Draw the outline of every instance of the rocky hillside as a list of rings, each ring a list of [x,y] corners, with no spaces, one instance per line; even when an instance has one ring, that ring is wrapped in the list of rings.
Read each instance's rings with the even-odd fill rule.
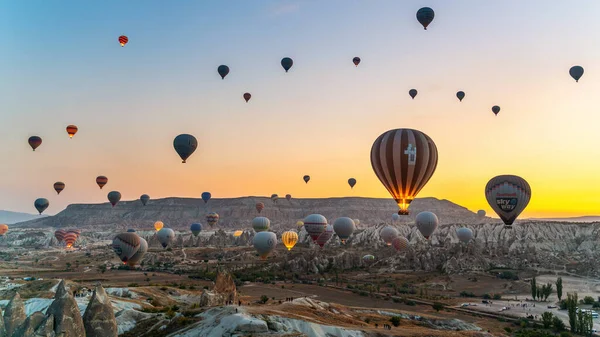
[[[0,210],[0,223],[3,224],[13,224],[15,223],[27,221],[44,217],[46,217],[45,215],[39,216],[41,215],[36,215],[32,214],[15,212]]]
[[[392,199],[358,198],[294,199],[288,202],[285,198],[274,202],[268,197],[244,197],[240,198],[212,199],[205,205],[201,199],[183,198],[169,198],[152,200],[144,207],[140,201],[122,201],[113,208],[108,204],[70,204],[66,209],[54,216],[29,221],[17,224],[16,227],[53,227],[58,228],[73,227],[84,228],[95,227],[125,228],[132,227],[151,227],[155,221],[160,220],[170,227],[177,229],[187,229],[192,222],[204,223],[206,212],[217,212],[220,216],[219,224],[221,228],[235,228],[250,224],[252,219],[259,214],[255,208],[256,202],[262,202],[266,205],[260,215],[268,217],[275,228],[280,224],[290,225],[312,213],[320,213],[332,221],[337,217],[344,216],[361,219],[362,224],[374,224],[391,221],[392,214],[397,211],[397,207]],[[484,220],[465,208],[449,201],[432,198],[415,199],[411,206],[411,215],[404,221],[412,221],[419,212],[427,210],[437,214],[442,224],[459,223],[476,224]]]

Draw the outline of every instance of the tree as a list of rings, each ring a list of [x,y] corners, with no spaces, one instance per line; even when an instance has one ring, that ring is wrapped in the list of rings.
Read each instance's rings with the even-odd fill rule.
[[[531,293],[534,301],[536,299],[537,291],[536,279],[535,276],[534,276],[531,281]]]
[[[68,262],[66,264],[66,270],[70,270],[71,268],[71,264],[72,263]]]
[[[390,318],[390,322],[396,327],[398,327],[400,324],[400,320],[401,320],[399,316],[394,316]]]
[[[593,297],[589,296],[585,296],[583,300],[585,304],[589,305],[594,303],[594,301]]]
[[[542,298],[542,288],[538,286],[536,289],[537,300],[541,300]]]
[[[107,268],[108,267],[104,264],[101,265],[97,268],[99,272],[100,271],[103,275],[106,272]]]
[[[548,329],[552,324],[554,316],[551,312],[544,312],[542,315],[542,322],[545,329]]]
[[[263,305],[264,304],[269,300],[268,296],[264,295],[262,295],[260,299],[260,301]]]
[[[435,311],[436,309],[436,312],[438,312],[444,308],[444,304],[438,302],[434,302],[432,306]]]
[[[562,289],[563,291],[562,282],[562,278],[560,277],[558,277],[556,281],[556,290],[559,301],[563,300],[562,299]]]
[[[577,316],[576,309],[577,311],[578,298],[577,293],[567,293],[567,306],[569,321],[571,332],[576,333],[577,331]]]
[[[555,331],[560,332],[564,330],[565,330],[565,326],[564,322],[559,318],[560,317],[554,316],[552,320],[552,325]]]
[[[552,288],[552,284],[550,283],[546,283],[548,284],[544,285],[542,290],[543,292],[544,301],[547,301],[548,298],[551,294],[553,289]]]

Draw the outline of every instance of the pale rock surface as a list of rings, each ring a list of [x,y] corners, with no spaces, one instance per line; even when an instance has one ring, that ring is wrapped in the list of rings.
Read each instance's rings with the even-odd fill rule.
[[[17,330],[12,337],[31,337],[35,335],[35,332],[38,328],[44,321],[46,317],[42,312],[36,311],[31,315],[27,317],[25,321]]]
[[[84,327],[86,333],[86,337],[116,337],[118,333],[117,324],[111,302],[109,297],[101,285],[97,285],[87,307],[83,316]]]
[[[57,288],[54,300],[47,310],[47,315],[54,315],[54,330],[57,335],[65,337],[78,337],[85,336],[85,329],[79,308],[77,302],[71,294],[66,288],[63,280]]]
[[[26,318],[25,307],[23,302],[18,292],[17,292],[10,301],[8,305],[5,310],[3,318],[4,318],[4,325],[8,336],[12,336],[13,333],[17,330],[19,326],[25,322]]]

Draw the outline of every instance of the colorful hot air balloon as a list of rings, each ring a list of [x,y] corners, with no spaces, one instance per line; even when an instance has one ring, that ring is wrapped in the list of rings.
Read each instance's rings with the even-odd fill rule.
[[[161,230],[164,227],[164,223],[161,221],[157,221],[154,223],[154,227],[157,232]]]
[[[405,237],[399,236],[392,240],[392,245],[396,250],[396,251],[400,252],[408,250],[409,246],[409,242]]]
[[[261,213],[261,212],[264,208],[265,207],[264,203],[260,202],[256,203],[256,207],[255,205],[257,211],[259,212],[257,213]]]
[[[135,254],[129,258],[127,262],[126,262],[128,266],[133,267],[140,262],[146,253],[148,249],[148,244],[146,240],[140,237],[140,244],[139,248]]]
[[[203,192],[201,195],[202,200],[206,203],[205,204],[211,199],[211,193],[209,192]]]
[[[4,236],[7,232],[9,228],[8,225],[4,224],[0,224],[0,236]]]
[[[140,201],[142,202],[143,206],[146,206],[147,203],[150,199],[149,195],[145,194],[144,194],[140,196]]]
[[[456,94],[456,97],[460,100],[458,101],[462,101],[465,96],[465,93],[462,91],[458,91]]]
[[[247,103],[251,98],[251,94],[246,92],[246,93],[243,94],[243,97]]]
[[[416,17],[419,23],[423,26],[426,31],[428,26],[433,20],[435,15],[434,10],[428,7],[423,7],[418,10],[416,14]]]
[[[457,236],[460,241],[464,243],[468,243],[473,237],[473,232],[471,229],[464,227],[457,229]]]
[[[124,35],[120,35],[122,36],[119,36],[118,40],[121,46],[124,47],[128,42],[128,37]]]
[[[293,61],[291,58],[287,57],[286,57],[281,60],[281,64],[285,71],[288,72],[288,71],[293,65]]]
[[[418,229],[425,238],[425,239],[429,239],[431,235],[435,230],[438,227],[439,221],[436,215],[432,212],[424,211],[417,214],[415,222]]]
[[[218,70],[219,75],[224,79],[230,71],[228,66],[224,65],[220,65],[217,70]]]
[[[55,182],[53,186],[58,195],[60,192],[64,190],[65,186],[66,185],[62,182]]]
[[[264,217],[255,217],[252,221],[252,226],[255,232],[259,232],[268,231],[270,227],[270,221],[268,218]]]
[[[361,60],[359,57],[354,57],[353,60],[353,64],[354,62],[355,66],[358,66],[360,64]]]
[[[121,233],[114,238],[112,243],[112,247],[114,251],[121,261],[125,263],[139,250],[141,242],[140,238],[137,234],[133,233]]]
[[[365,263],[370,264],[374,262],[375,258],[373,255],[368,254],[368,255],[363,256],[363,258],[362,258]]]
[[[296,225],[297,227],[298,232],[301,231],[302,227],[303,229],[304,223],[303,221],[297,221]]]
[[[531,188],[525,179],[514,175],[501,175],[493,178],[488,182],[485,188],[485,192],[486,198],[489,204],[502,220],[505,224],[505,228],[512,228],[513,223],[519,215],[527,206],[531,198]]]
[[[120,200],[121,198],[121,193],[117,191],[112,191],[108,193],[107,197],[109,201],[113,208]]]
[[[437,166],[438,158],[437,147],[431,138],[420,131],[411,129],[394,129],[384,133],[375,140],[371,150],[371,162],[373,170],[381,182],[397,203],[400,210],[398,214],[409,215],[408,207],[419,192],[426,184],[434,173]]]
[[[380,232],[380,236],[385,243],[389,246],[392,244],[393,239],[394,239],[399,236],[397,229],[391,226],[385,226]]]
[[[66,130],[70,138],[71,138],[76,134],[78,130],[77,126],[73,125],[68,125],[66,128]]]
[[[285,198],[286,198],[287,201],[291,201],[292,196],[290,195],[292,194],[286,194]]]
[[[38,136],[31,136],[30,138],[29,136],[28,142],[31,147],[33,150],[34,151],[41,145],[42,141],[42,139]]]
[[[202,229],[202,225],[199,223],[193,223],[190,227],[190,231],[191,231],[193,235],[197,237],[201,231]]]
[[[340,241],[344,244],[348,238],[352,235],[356,227],[354,222],[351,218],[345,217],[341,217],[334,220],[333,228],[336,234],[340,239]]]
[[[175,238],[175,233],[172,229],[168,228],[161,228],[157,233],[157,238],[159,242],[160,242],[163,248],[166,248],[169,244],[173,242]]]
[[[481,217],[485,217],[486,213],[486,211],[484,210],[478,210],[477,213],[478,216]]]
[[[59,243],[63,241],[64,239],[65,234],[66,236],[66,231],[62,230],[56,230],[54,233],[55,238],[56,238]]]
[[[304,183],[308,183],[310,179],[310,176],[309,175],[304,175],[303,178],[303,180],[306,182]]]
[[[496,105],[492,107],[492,110],[495,115],[497,115],[500,111],[500,107]]]
[[[209,225],[211,228],[218,223],[219,219],[219,215],[217,213],[213,212],[212,212],[206,215],[206,221]]]
[[[318,244],[322,249],[326,243],[330,240],[334,233],[334,231],[333,226],[328,224],[326,227],[325,231],[319,235],[316,241],[317,245]]]
[[[72,248],[79,236],[79,235],[77,232],[73,231],[69,231],[67,232],[66,232],[63,238],[64,242],[65,242],[66,248]]]
[[[327,219],[323,216],[319,214],[311,214],[304,219],[304,227],[306,231],[315,242],[319,236],[325,231],[328,224]]]
[[[416,89],[410,89],[409,91],[409,95],[410,95],[412,99],[414,99],[418,93]]]
[[[187,134],[181,134],[174,138],[173,146],[175,150],[178,154],[182,160],[182,163],[186,163],[186,161],[195,151],[198,145],[197,140],[194,136]]]
[[[579,66],[574,66],[570,68],[569,73],[572,78],[576,80],[577,83],[584,73],[584,71],[583,67]]]
[[[356,181],[357,182],[355,178],[349,178],[348,181],[349,186],[352,188],[356,185]]]
[[[282,241],[285,246],[288,250],[288,251],[292,249],[296,244],[298,240],[298,235],[296,232],[292,231],[287,231],[282,234]]]
[[[236,230],[233,235],[234,237],[238,237],[242,235],[243,233],[243,231],[241,230]]]
[[[100,188],[101,189],[106,185],[108,181],[107,177],[103,176],[99,176],[96,178],[96,182],[97,184]]]
[[[49,202],[47,199],[43,198],[39,198],[34,201],[34,207],[36,208],[40,215],[49,207]]]
[[[253,245],[262,260],[266,260],[267,256],[273,251],[277,243],[277,239],[276,234],[272,232],[264,231],[265,232],[260,232],[255,235],[253,239]]]

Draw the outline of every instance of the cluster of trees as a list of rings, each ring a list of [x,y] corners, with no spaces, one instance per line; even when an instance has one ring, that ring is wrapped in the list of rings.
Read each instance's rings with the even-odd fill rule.
[[[534,276],[531,281],[531,293],[534,300],[543,301],[541,300],[546,301],[547,299],[551,294],[553,290],[553,285],[550,283],[541,286],[541,287],[537,285],[536,279]],[[562,292],[562,287],[561,290]]]
[[[587,336],[592,336],[593,320],[591,312],[584,312],[581,310],[577,311],[578,297],[577,293],[568,293],[567,296],[566,303],[568,312],[569,322],[571,328],[571,332],[582,335]]]
[[[565,325],[563,321],[558,317],[553,315],[553,313],[549,312],[544,312],[542,315],[542,323],[544,327],[544,328],[548,329],[552,326],[554,330],[558,332],[565,330]]]

